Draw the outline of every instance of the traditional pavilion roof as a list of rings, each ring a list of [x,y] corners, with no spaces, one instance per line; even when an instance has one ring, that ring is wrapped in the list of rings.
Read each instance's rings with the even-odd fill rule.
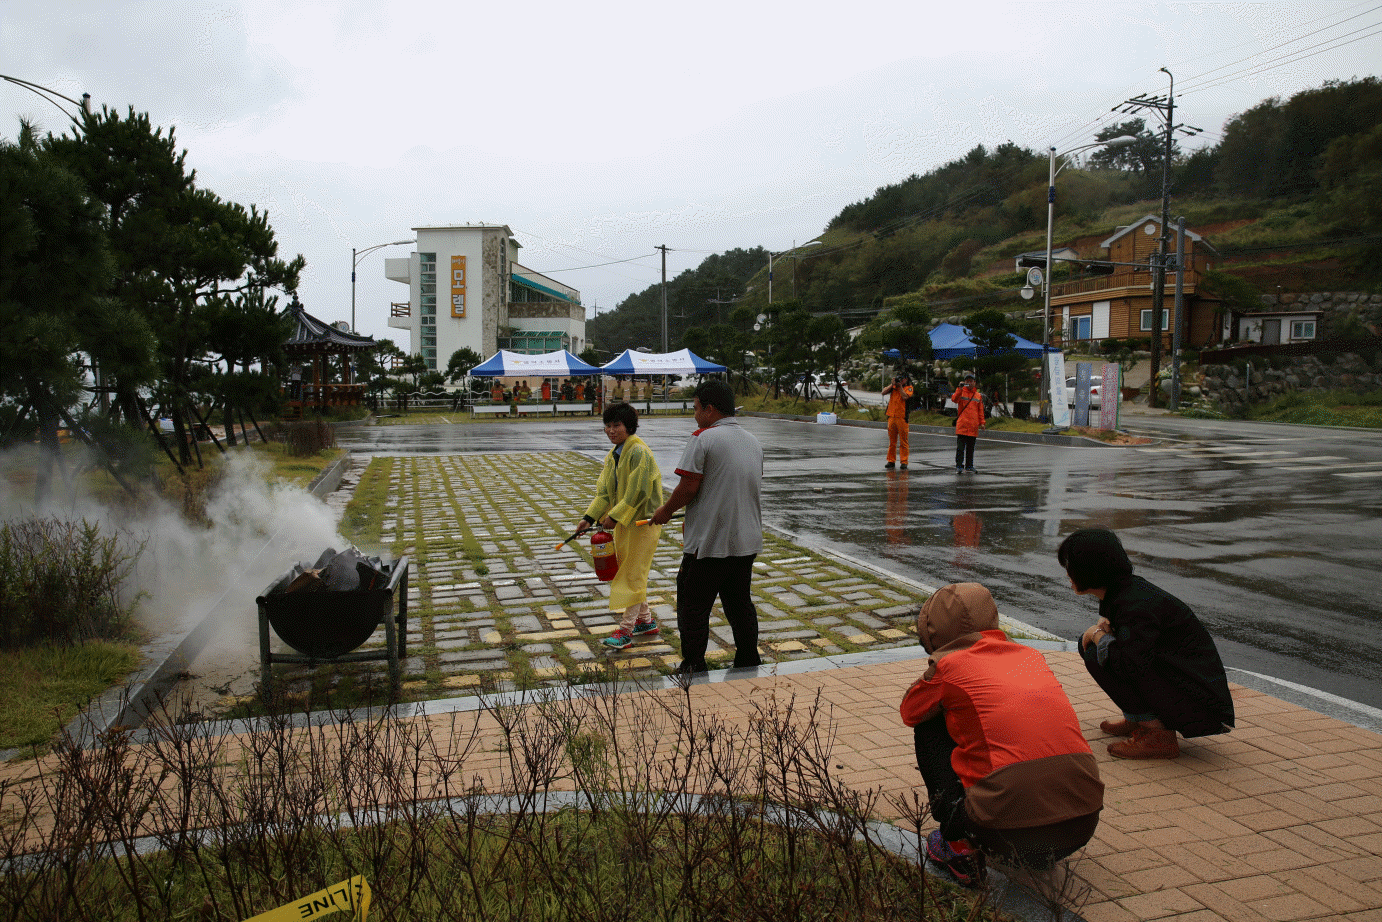
[[[294,331],[284,343],[289,352],[322,352],[335,354],[376,348],[378,344],[373,338],[342,330],[307,313],[302,304],[295,299],[284,310],[295,318],[296,324]]]

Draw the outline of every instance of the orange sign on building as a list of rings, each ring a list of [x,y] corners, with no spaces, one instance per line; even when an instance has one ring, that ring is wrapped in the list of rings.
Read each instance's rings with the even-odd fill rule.
[[[462,255],[452,255],[451,260],[451,317],[456,318],[466,318],[466,257]]]

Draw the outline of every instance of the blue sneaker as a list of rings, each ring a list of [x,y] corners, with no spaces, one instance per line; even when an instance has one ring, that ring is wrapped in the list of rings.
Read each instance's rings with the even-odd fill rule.
[[[615,631],[612,635],[603,639],[602,644],[609,647],[620,650],[624,649],[632,645],[633,641],[631,634],[627,630],[620,629]]]
[[[927,838],[926,853],[928,859],[945,868],[960,885],[967,888],[973,888],[982,884],[986,876],[986,867],[983,855],[966,844],[958,850],[942,837],[941,833],[938,829],[931,832]]]
[[[646,636],[657,635],[661,632],[658,624],[651,620],[646,622],[637,622],[632,630],[632,636]]]

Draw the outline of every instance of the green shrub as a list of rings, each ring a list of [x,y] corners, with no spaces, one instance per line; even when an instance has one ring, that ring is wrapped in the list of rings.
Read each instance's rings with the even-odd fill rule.
[[[0,648],[10,649],[42,643],[69,644],[92,639],[123,639],[130,628],[129,610],[122,604],[120,591],[137,555],[124,550],[116,538],[102,535],[97,525],[83,520],[80,524],[52,519],[27,519],[0,525]]]

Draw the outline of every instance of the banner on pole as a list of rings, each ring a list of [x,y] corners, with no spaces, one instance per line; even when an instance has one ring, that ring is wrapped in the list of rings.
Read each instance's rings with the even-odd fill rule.
[[[1067,390],[1065,386],[1065,376],[1064,355],[1060,352],[1047,353],[1046,357],[1050,387],[1051,425],[1056,428],[1066,428],[1070,426],[1070,413]]]
[[[1121,388],[1121,366],[1116,363],[1105,363],[1102,368],[1100,418],[1100,429],[1111,430],[1119,428],[1120,420]]]

